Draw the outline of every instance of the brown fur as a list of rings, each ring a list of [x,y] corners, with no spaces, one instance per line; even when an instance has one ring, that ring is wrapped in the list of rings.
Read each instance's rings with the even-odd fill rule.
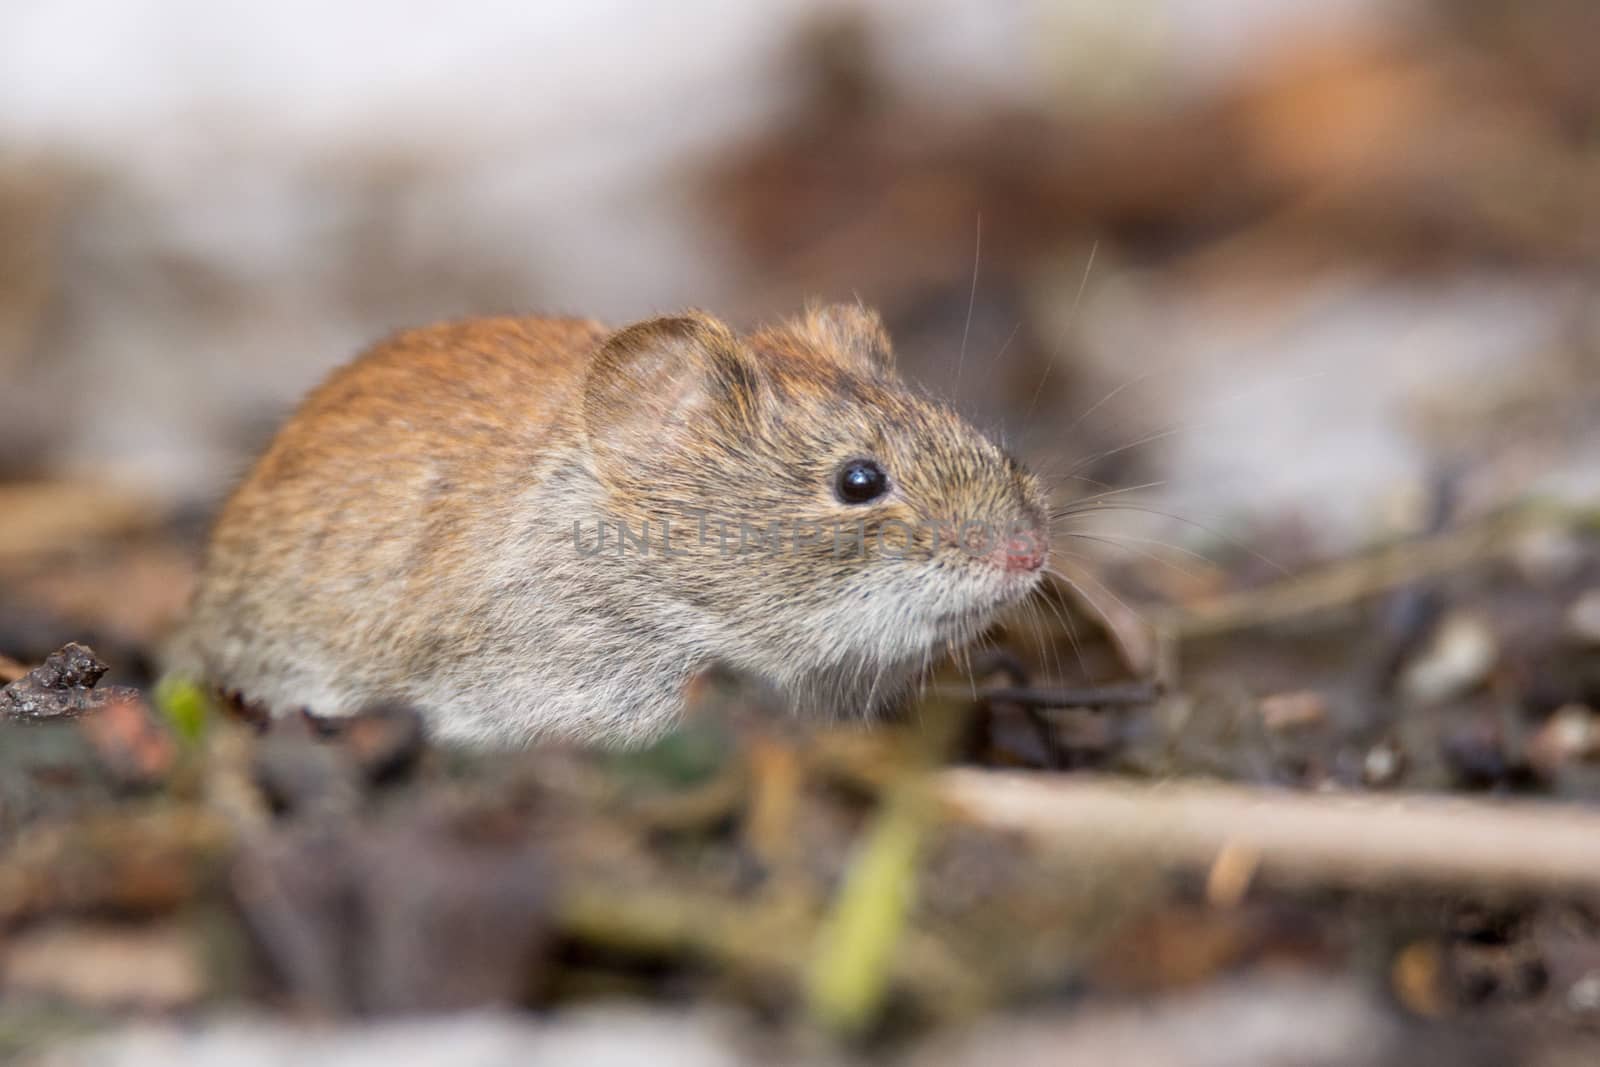
[[[703,313],[651,320],[615,331],[577,319],[487,319],[399,333],[330,377],[287,424],[221,512],[174,666],[278,713],[301,707],[336,715],[391,697],[420,704],[443,736],[481,742],[554,735],[622,742],[655,736],[675,719],[685,679],[717,659],[773,679],[805,714],[867,714],[915,678],[939,644],[966,639],[1001,606],[1027,593],[1036,577],[937,543],[929,525],[975,520],[1043,528],[1043,503],[1036,481],[946,407],[916,395],[899,381],[878,316],[857,307],[836,305],[742,338]],[[789,539],[781,550],[730,555],[705,513],[736,525],[865,523],[861,547]],[[833,494],[840,465],[869,456],[889,471],[894,491],[876,504],[844,505]],[[651,531],[647,549],[585,556],[573,541],[591,542],[601,519]],[[912,553],[888,552],[875,536],[898,521],[917,526]]]

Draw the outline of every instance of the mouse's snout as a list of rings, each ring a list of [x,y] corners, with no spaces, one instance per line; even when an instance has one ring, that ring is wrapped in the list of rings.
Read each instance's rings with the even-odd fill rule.
[[[1048,545],[1042,524],[1032,523],[1011,530],[994,551],[995,562],[1009,574],[1027,574],[1039,571],[1045,564],[1048,552]]]
[[[1043,520],[1035,516],[1014,521],[946,523],[938,531],[940,536],[970,557],[1009,576],[1027,576],[1040,571],[1048,559],[1048,538]]]
[[[995,537],[989,556],[992,564],[1008,575],[1025,576],[1035,574],[1043,568],[1048,557],[1048,536],[1043,518],[1028,509],[1025,517],[1010,524]]]

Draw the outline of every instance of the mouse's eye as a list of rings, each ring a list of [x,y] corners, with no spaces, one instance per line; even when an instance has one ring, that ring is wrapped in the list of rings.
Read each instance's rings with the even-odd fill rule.
[[[881,498],[889,489],[888,475],[877,463],[869,459],[857,459],[849,462],[841,468],[837,477],[835,488],[838,499],[847,504],[865,504]]]

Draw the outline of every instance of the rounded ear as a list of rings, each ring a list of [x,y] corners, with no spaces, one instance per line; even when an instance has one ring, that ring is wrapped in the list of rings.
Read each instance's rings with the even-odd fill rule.
[[[752,418],[760,401],[762,386],[760,370],[728,327],[712,317],[699,313],[646,320],[617,331],[601,345],[586,374],[582,398],[582,420],[585,434],[603,474],[612,478],[665,449],[681,445],[691,433],[707,433],[706,423],[716,421],[735,426]]]
[[[893,351],[887,332],[878,313],[860,304],[813,305],[790,326],[794,332],[803,337],[822,352],[840,360],[852,369],[874,375],[892,373],[894,365]]]

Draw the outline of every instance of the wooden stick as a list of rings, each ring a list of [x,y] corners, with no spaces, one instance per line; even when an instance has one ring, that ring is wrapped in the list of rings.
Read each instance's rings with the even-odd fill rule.
[[[1191,638],[1268,625],[1322,610],[1344,606],[1409,583],[1434,578],[1501,555],[1514,541],[1516,534],[1532,526],[1533,520],[1527,513],[1515,512],[1483,521],[1478,525],[1422,539],[1392,544],[1365,555],[1337,562],[1316,570],[1285,578],[1262,588],[1220,595],[1182,607],[1175,612],[1173,622],[1179,637]]]
[[[1148,856],[1151,863],[1206,871],[1225,853],[1251,855],[1261,878],[1343,887],[1410,886],[1488,891],[1600,891],[1600,811],[1552,803],[1494,801],[1421,795],[1296,793],[1199,782],[1145,783],[1085,776],[953,769],[939,773],[938,795],[962,817],[990,829],[1021,832],[1049,845],[1082,853],[1088,863],[1098,854],[1117,852]]]

